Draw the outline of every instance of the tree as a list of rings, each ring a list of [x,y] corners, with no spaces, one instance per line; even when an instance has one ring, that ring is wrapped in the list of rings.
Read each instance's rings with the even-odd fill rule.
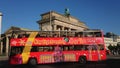
[[[113,50],[115,48],[110,44],[108,47],[109,50]]]
[[[118,42],[117,45],[118,54],[120,54],[120,42]]]

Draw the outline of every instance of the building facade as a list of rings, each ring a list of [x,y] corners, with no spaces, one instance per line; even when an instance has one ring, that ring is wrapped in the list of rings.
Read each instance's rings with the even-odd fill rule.
[[[108,37],[104,37],[104,39],[105,45],[107,50],[109,48],[107,47],[111,45],[112,46],[117,46],[118,43],[120,43],[120,36],[117,36],[117,38]]]
[[[41,31],[52,31],[63,30],[61,31],[68,30],[68,31],[77,30],[82,31],[87,29],[89,28],[85,25],[86,24],[80,21],[74,17],[70,16],[66,16],[62,14],[60,14],[54,11],[52,11],[42,14],[41,15],[41,20],[37,21],[37,22],[39,25]]]
[[[14,37],[18,37],[18,34],[19,33],[20,33],[20,31],[26,31],[32,31],[32,30],[24,28],[17,27],[13,26],[12,25],[9,29],[4,32],[4,34],[1,34],[0,48],[0,55],[4,54],[7,55],[8,55],[9,51],[9,49],[10,39],[13,34]],[[18,33],[12,33],[14,32],[12,31],[18,31]]]

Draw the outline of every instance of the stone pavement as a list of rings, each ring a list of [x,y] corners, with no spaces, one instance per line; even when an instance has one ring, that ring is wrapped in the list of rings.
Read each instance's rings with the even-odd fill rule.
[[[120,59],[120,55],[107,55],[107,59]]]
[[[120,59],[120,55],[107,55],[107,58],[110,59]],[[0,61],[8,60],[8,56],[0,56]]]
[[[8,60],[8,56],[0,56],[0,61]]]

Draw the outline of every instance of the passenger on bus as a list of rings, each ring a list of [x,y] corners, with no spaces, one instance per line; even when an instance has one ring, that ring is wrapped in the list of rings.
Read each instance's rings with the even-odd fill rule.
[[[58,37],[58,35],[56,34],[54,34],[53,37]]]

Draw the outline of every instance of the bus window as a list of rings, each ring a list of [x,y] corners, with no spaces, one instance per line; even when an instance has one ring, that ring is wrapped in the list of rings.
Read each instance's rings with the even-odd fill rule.
[[[97,49],[100,50],[104,50],[104,45],[100,44],[99,44]]]
[[[92,45],[89,45],[88,48],[88,50],[92,50]]]
[[[61,49],[64,51],[70,51],[74,50],[74,46],[70,45],[71,46],[61,46]]]
[[[69,46],[69,50],[74,50],[74,46]]]
[[[27,38],[25,37],[29,34],[20,34],[19,33],[18,38]]]
[[[81,48],[81,50],[86,50],[86,49],[85,45],[82,45]]]
[[[52,46],[50,46],[49,49],[49,51],[54,51],[54,47]]]
[[[12,55],[21,54],[23,49],[23,47],[12,47],[11,50],[10,55]]]
[[[94,36],[97,37],[101,37],[102,36],[101,32],[94,32]]]
[[[49,51],[49,47],[44,47],[44,51],[46,52]]]
[[[40,34],[37,34],[36,37],[41,37]]]
[[[45,50],[45,52],[49,51],[53,51],[54,49],[54,47],[52,46],[42,46],[38,47],[38,49],[39,52],[44,52]]]
[[[88,48],[88,50],[97,50],[97,46],[96,48],[97,45],[89,45]]]
[[[78,34],[77,32],[75,36],[78,37],[83,37],[83,32],[78,32]]]
[[[80,45],[75,45],[74,48],[74,50],[81,50],[82,48],[82,46]]]
[[[64,51],[68,51],[68,49],[69,51],[68,46],[64,46],[63,49]]]
[[[97,50],[97,46],[96,48],[97,45],[92,45],[92,50]]]
[[[85,37],[93,37],[93,32],[84,32]]]
[[[38,51],[41,52],[43,51],[43,47],[38,47]]]
[[[31,48],[31,52],[37,52],[38,50],[36,46],[34,46]]]
[[[63,51],[62,48],[64,47],[59,46],[55,46],[54,49],[55,52],[59,52],[59,53]]]
[[[88,49],[89,45],[84,45],[85,49],[86,50],[90,50]]]

